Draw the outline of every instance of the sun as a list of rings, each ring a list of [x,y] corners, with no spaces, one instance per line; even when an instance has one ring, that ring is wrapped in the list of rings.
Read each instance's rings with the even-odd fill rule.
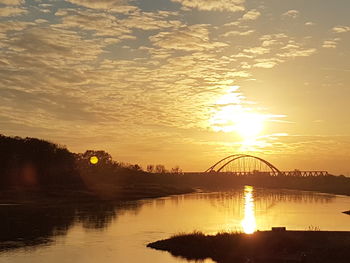
[[[215,112],[210,120],[210,125],[214,131],[233,132],[237,134],[241,139],[243,145],[250,145],[255,144],[263,132],[265,127],[265,125],[269,118],[269,115],[263,113],[259,113],[256,109],[251,108],[252,104],[246,101],[244,96],[238,92],[238,87],[231,87],[226,94],[225,94],[216,101],[215,106]]]
[[[243,112],[234,117],[235,121],[235,127],[234,125],[236,131],[244,140],[248,140],[257,138],[264,128],[264,124],[265,120],[264,115],[258,114],[259,113],[247,112]]]
[[[99,160],[97,156],[91,156],[89,160],[90,160],[90,163],[95,165],[96,164],[97,164]]]
[[[212,126],[214,130],[218,131],[231,132],[235,132],[244,140],[251,140],[255,139],[262,133],[266,119],[265,115],[254,112],[250,110],[237,105],[228,105],[221,108],[214,116],[211,121]]]

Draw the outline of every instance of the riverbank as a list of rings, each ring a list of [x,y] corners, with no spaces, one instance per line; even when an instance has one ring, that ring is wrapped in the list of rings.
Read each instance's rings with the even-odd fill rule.
[[[103,191],[105,187],[98,189],[82,191],[83,190],[72,190],[61,188],[39,189],[28,189],[0,191],[0,204],[48,204],[52,203],[59,204],[80,203],[110,202],[133,201],[143,199],[155,198],[192,193],[196,190],[189,187],[178,187],[166,185],[148,184],[141,184],[137,185],[133,185],[122,187],[113,187],[109,186],[108,191]]]
[[[170,252],[172,255],[177,256],[190,260],[202,260],[209,258],[219,263],[239,262],[257,262],[261,263],[284,262],[295,263],[299,262],[310,263],[341,263],[350,262],[350,255],[349,251],[350,243],[350,232],[312,231],[259,231],[251,235],[240,233],[220,233],[216,235],[205,235],[201,233],[186,234],[174,236],[168,239],[158,241],[148,244],[147,247],[159,250]]]
[[[183,175],[169,176],[165,176],[155,180],[160,180],[169,184],[176,185],[185,185],[194,188],[200,188],[209,191],[225,191],[234,188],[241,187],[245,185],[248,185],[259,188],[274,189],[284,189],[308,191],[340,195],[345,195],[350,196],[350,178],[341,176],[335,176],[331,175],[325,176],[312,176],[308,177],[294,176],[270,176],[262,174],[241,176],[236,176],[225,173],[187,173]]]
[[[139,199],[149,199],[174,195],[186,194],[193,191],[193,189],[187,188],[179,188],[163,185],[140,184],[136,185],[131,185],[114,189],[114,195],[101,195],[101,193],[90,191],[83,191],[52,188],[39,190],[19,189],[11,191],[0,191],[0,252],[23,248],[34,248],[43,245],[48,245],[53,242],[56,236],[64,236],[75,224],[81,224],[86,229],[91,229],[100,230],[105,229],[121,214],[127,211],[139,211],[145,201]],[[110,191],[113,186],[109,186]]]

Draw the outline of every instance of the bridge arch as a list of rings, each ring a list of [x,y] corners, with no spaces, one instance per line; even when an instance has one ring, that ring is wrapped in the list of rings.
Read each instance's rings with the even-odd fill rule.
[[[265,165],[270,169],[269,173],[276,176],[277,175],[281,175],[282,173],[278,168],[269,162],[259,157],[253,156],[254,155],[242,154],[236,154],[225,157],[207,169],[205,172],[223,172],[225,167],[227,167],[232,163],[237,162],[238,160],[246,158],[247,159],[252,159]],[[244,172],[242,171],[238,173],[246,173],[244,168]]]

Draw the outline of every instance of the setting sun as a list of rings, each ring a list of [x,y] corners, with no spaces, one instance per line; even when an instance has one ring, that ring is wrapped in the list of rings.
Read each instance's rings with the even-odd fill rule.
[[[239,87],[234,87],[228,88],[228,93],[219,98],[215,104],[216,112],[213,116],[210,121],[211,127],[216,131],[230,132],[234,132],[239,135],[242,141],[255,141],[262,132],[264,128],[264,124],[269,116],[261,113],[256,112],[252,109],[248,107],[248,102],[244,101],[245,98],[238,92]]]
[[[264,127],[264,116],[260,114],[248,112],[241,112],[235,116],[231,116],[231,120],[235,122],[235,131],[244,139],[253,139],[257,137],[262,131]]]

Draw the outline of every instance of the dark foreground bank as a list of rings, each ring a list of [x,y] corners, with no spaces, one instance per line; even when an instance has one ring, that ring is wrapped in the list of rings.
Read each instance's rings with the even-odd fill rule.
[[[170,252],[172,255],[182,257],[191,260],[201,260],[210,258],[219,263],[238,262],[264,262],[274,263],[281,262],[334,263],[341,263],[350,262],[350,232],[305,231],[287,231],[283,232],[263,231],[251,235],[240,233],[220,233],[214,236],[198,233],[179,235],[163,240],[148,244],[147,247],[159,250]]]

